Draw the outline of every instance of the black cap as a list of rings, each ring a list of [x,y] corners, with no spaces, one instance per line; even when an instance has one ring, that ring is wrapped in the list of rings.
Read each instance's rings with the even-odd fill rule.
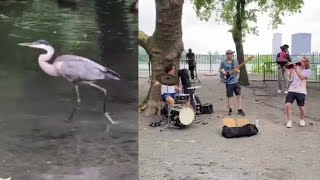
[[[289,48],[289,45],[285,44],[284,43],[283,47],[288,48]]]

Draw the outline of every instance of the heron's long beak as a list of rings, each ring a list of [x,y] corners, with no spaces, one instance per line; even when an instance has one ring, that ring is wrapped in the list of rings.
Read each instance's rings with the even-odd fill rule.
[[[18,43],[19,46],[26,46],[30,47],[34,44],[32,43]]]

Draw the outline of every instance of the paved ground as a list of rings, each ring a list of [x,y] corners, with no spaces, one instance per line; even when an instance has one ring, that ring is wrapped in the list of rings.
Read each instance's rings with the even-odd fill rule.
[[[209,179],[304,179],[317,180],[320,176],[320,145],[319,141],[320,135],[319,103],[320,95],[318,91],[320,84],[309,84],[309,95],[307,101],[307,127],[298,127],[298,109],[294,107],[294,123],[291,129],[286,128],[285,123],[284,104],[285,94],[277,94],[277,82],[269,82],[267,87],[261,89],[262,81],[252,81],[250,86],[242,88],[244,103],[244,109],[249,119],[254,120],[257,116],[259,120],[259,134],[248,138],[226,139],[221,136],[222,125],[222,118],[227,116],[226,102],[224,85],[219,83],[218,77],[200,76],[202,82],[195,84],[203,86],[197,92],[202,102],[212,103],[215,111],[213,115],[202,115],[198,117],[209,124],[196,123],[184,130],[170,129],[160,132],[158,127],[148,127],[149,122],[160,120],[158,116],[146,117],[140,114],[139,123],[139,172],[141,180],[148,180]],[[139,97],[141,102],[148,89],[148,78],[142,77],[139,82]],[[253,77],[250,79],[260,79],[260,77]],[[236,103],[234,100],[234,108]]]

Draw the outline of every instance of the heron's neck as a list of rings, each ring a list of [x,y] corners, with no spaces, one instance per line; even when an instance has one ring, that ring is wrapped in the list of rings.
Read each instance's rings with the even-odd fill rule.
[[[52,57],[54,53],[54,48],[52,47],[46,47],[46,49],[44,50],[48,51],[44,54],[41,54],[38,59],[39,64],[43,71],[49,75],[52,76],[58,76],[58,73],[54,65],[47,62],[52,59]]]

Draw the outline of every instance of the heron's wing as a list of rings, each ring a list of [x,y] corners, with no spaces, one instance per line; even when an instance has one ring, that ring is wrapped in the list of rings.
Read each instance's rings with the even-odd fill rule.
[[[75,75],[82,79],[83,78],[89,78],[90,80],[107,79],[119,79],[120,75],[114,71],[103,66],[89,59],[80,56],[72,55],[63,55],[59,57],[55,60],[55,64],[57,64],[57,69],[62,72],[59,72],[64,75],[67,74],[74,76]]]
[[[59,57],[54,63],[56,66],[60,74],[72,80],[82,80],[91,81],[103,79],[105,78],[104,72],[95,66],[95,64],[85,61],[75,57],[70,58],[68,57]]]

